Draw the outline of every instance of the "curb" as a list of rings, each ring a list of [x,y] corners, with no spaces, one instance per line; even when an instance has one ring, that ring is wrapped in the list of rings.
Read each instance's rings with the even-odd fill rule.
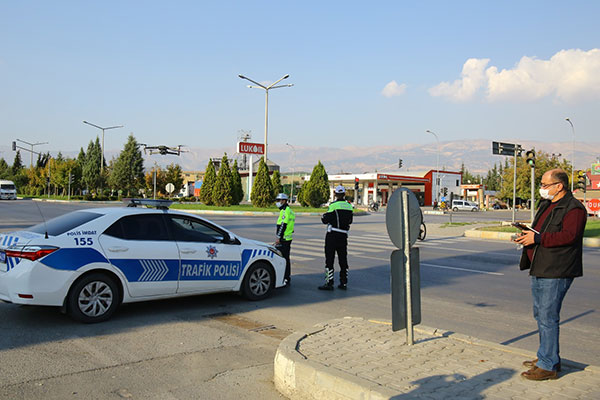
[[[347,373],[310,360],[298,351],[299,343],[304,339],[325,329],[325,322],[314,326],[310,332],[296,332],[283,339],[278,347],[274,361],[274,382],[278,391],[288,398],[313,400],[320,399],[333,399],[380,400],[398,398],[399,393],[376,383]],[[491,342],[449,331],[423,326],[413,328],[417,331],[432,336],[445,337],[464,342],[472,345],[486,347],[518,355],[526,359],[532,359],[536,358],[536,353]],[[562,364],[570,368],[600,373],[600,366],[582,364],[568,360],[562,359]],[[353,317],[345,317],[329,321],[329,323],[346,319],[353,319]],[[391,322],[368,320],[373,323],[382,323],[391,325]]]
[[[512,236],[516,233],[505,232],[483,231],[472,229],[464,231],[464,236],[467,237],[486,239],[510,241]],[[584,237],[583,242],[584,247],[600,247],[600,238],[590,238]]]
[[[313,400],[320,399],[335,400],[339,399],[374,400],[392,399],[398,393],[394,391],[372,382],[309,360],[297,350],[299,342],[311,335],[322,331],[325,326],[318,324],[309,332],[297,332],[285,338],[278,347],[274,361],[274,383],[279,392],[288,398]]]

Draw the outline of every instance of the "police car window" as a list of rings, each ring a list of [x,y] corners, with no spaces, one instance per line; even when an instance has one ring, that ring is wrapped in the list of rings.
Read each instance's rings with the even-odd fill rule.
[[[28,229],[28,231],[43,234],[47,232],[49,236],[55,236],[60,235],[79,226],[102,216],[102,214],[84,211],[78,211],[69,213],[47,221],[48,222],[38,224]]]
[[[111,225],[103,234],[127,240],[133,240],[156,241],[170,240],[165,224],[164,219],[162,214],[142,214],[123,217]]]
[[[222,242],[225,236],[225,233],[212,227],[202,223],[200,221],[190,218],[175,216],[171,216],[171,229],[174,239],[178,241],[197,242]]]

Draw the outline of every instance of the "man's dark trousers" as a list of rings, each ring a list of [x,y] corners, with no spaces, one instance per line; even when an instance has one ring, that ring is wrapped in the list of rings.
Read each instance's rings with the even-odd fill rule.
[[[326,282],[327,285],[333,285],[334,281],[334,267],[335,253],[337,252],[338,256],[338,260],[340,267],[340,283],[346,285],[347,283],[348,268],[347,253],[347,234],[333,231],[326,234],[325,243],[326,275],[327,273]]]
[[[290,258],[291,246],[292,240],[286,241],[288,240],[281,240],[278,246],[277,247],[282,253],[282,254],[286,261],[286,265],[284,277],[288,282],[290,281],[291,269],[291,263]]]

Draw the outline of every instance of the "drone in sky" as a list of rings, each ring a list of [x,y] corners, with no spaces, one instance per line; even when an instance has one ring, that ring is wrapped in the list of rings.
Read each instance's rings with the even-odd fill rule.
[[[171,147],[164,145],[153,146],[149,146],[145,144],[141,144],[144,148],[145,155],[147,150],[150,155],[156,154],[165,155],[175,155],[179,156],[183,152],[188,152],[185,150],[180,149],[185,145],[179,145],[175,147]]]

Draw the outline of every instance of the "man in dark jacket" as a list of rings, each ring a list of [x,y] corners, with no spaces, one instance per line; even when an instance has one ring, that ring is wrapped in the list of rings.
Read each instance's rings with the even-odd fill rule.
[[[533,230],[525,230],[515,241],[524,246],[520,264],[520,270],[529,269],[533,300],[533,313],[538,325],[540,342],[537,354],[537,359],[523,363],[529,370],[521,374],[525,379],[536,380],[556,379],[560,370],[559,341],[559,331],[560,311],[564,297],[574,278],[583,276],[583,235],[587,218],[587,211],[581,202],[573,197],[572,193],[568,190],[568,176],[563,170],[556,169],[545,172],[541,181],[540,195],[543,199],[532,225]]]
[[[341,185],[334,188],[334,193],[336,200],[329,205],[328,212],[322,215],[322,222],[327,225],[327,232],[325,240],[325,257],[326,261],[325,272],[325,284],[317,288],[321,290],[334,290],[333,286],[334,282],[334,266],[335,254],[337,251],[340,268],[340,282],[338,286],[339,289],[346,290],[347,286],[348,265],[347,256],[347,242],[348,232],[353,221],[353,206],[345,200],[345,188]]]

